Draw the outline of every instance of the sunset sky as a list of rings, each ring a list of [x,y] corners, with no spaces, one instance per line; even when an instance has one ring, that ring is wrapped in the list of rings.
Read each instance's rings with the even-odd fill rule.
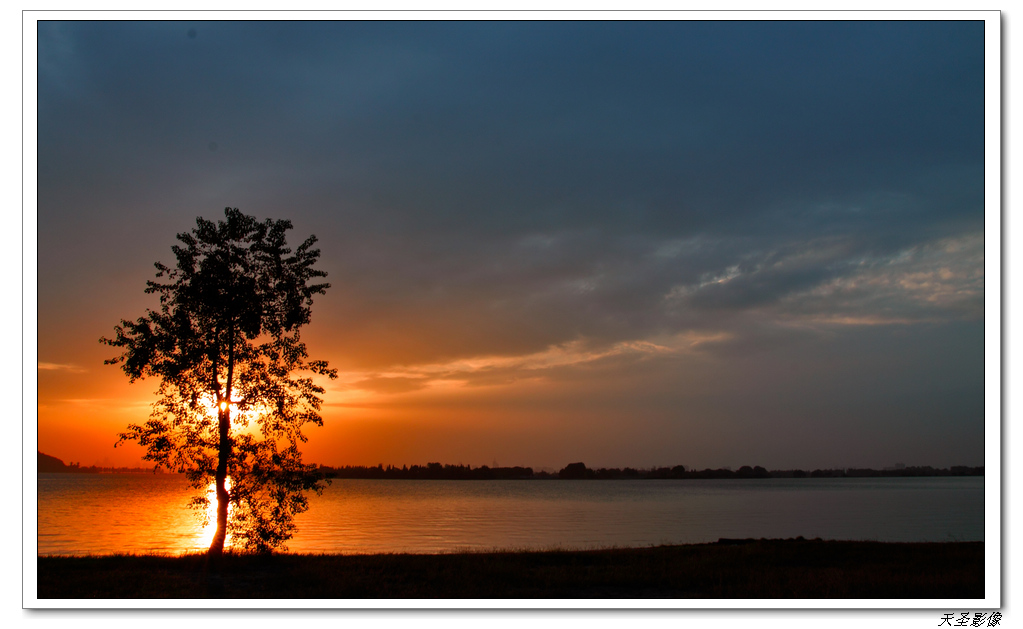
[[[38,35],[38,449],[84,465],[140,465],[141,448],[112,446],[128,423],[146,420],[157,381],[130,383],[120,370],[102,363],[117,352],[97,342],[123,318],[136,319],[157,301],[143,292],[157,260],[172,264],[175,235],[234,206],[257,218],[291,219],[293,244],[317,234],[331,288],[313,304],[312,323],[303,333],[312,357],[330,360],[340,377],[326,385],[323,428],[309,429],[306,461],[334,465],[455,463],[559,468],[578,460],[590,465],[790,468],[984,465],[984,22],[171,22],[40,22]]]

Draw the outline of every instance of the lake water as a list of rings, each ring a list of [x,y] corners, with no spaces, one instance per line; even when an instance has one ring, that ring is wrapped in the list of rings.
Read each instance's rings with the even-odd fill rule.
[[[578,548],[712,542],[720,538],[797,537],[854,540],[905,541],[980,541],[984,539],[984,477],[934,477],[930,478],[581,481],[424,481],[335,479],[322,496],[311,496],[309,510],[297,518],[298,531],[288,545],[290,552],[366,553],[393,552],[435,553],[464,550]],[[178,553],[205,550],[212,536],[212,525],[203,528],[187,505],[190,494],[183,477],[174,475],[124,474],[39,474],[38,479],[38,554]]]

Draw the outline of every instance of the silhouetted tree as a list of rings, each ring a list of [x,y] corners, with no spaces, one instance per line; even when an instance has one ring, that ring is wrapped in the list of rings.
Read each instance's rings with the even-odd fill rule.
[[[282,546],[292,536],[294,515],[308,509],[305,491],[323,491],[322,475],[302,463],[298,444],[307,440],[302,431],[305,424],[323,425],[319,412],[323,390],[311,376],[337,377],[325,361],[310,361],[298,329],[309,321],[313,294],[323,294],[330,284],[310,282],[327,274],[312,267],[320,255],[312,235],[293,252],[287,246],[285,233],[293,227],[289,220],[259,220],[227,207],[224,221],[197,220],[197,227],[176,237],[182,243],[171,248],[178,261],[173,269],[157,261],[157,281],[148,281],[146,292],[159,295],[160,310],[149,310],[135,322],[122,320],[113,339],[101,338],[101,342],[124,351],[106,364],[119,364],[131,381],[152,376],[160,379],[159,397],[146,424],[130,424],[117,443],[134,440],[147,449],[144,458],[162,467],[185,473],[192,487],[198,491],[191,503],[204,514],[209,503],[206,493],[211,482],[216,488],[217,528],[208,555],[221,556],[228,529],[247,549],[265,552]]]
[[[563,479],[577,479],[594,478],[597,474],[585,466],[583,462],[569,463],[566,467],[559,471],[559,477]]]

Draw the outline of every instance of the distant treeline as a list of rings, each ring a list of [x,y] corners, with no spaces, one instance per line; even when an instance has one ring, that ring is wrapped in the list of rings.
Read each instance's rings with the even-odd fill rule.
[[[953,466],[947,469],[940,469],[929,466],[878,470],[862,468],[800,470],[768,470],[760,466],[744,466],[734,471],[726,468],[697,470],[680,465],[648,469],[622,468],[588,468],[583,462],[571,463],[556,473],[534,470],[530,467],[497,467],[443,464],[432,462],[424,466],[417,465],[397,467],[391,465],[335,467],[320,465],[318,471],[328,478],[443,480],[504,480],[571,479],[615,480],[630,479],[721,479],[879,477],[978,476],[984,476],[984,467]],[[66,464],[60,459],[38,451],[38,473],[154,473],[154,468],[128,467],[83,467],[77,462]]]
[[[438,463],[429,463],[425,466],[418,465],[397,467],[379,465],[375,467],[351,466],[337,467],[319,466],[319,471],[329,478],[408,479],[437,480],[507,480],[541,478],[555,478],[555,475],[544,472],[535,473],[531,467],[495,467],[481,466],[476,468],[466,465],[442,465]]]
[[[876,477],[976,476],[984,476],[984,467],[953,466],[947,469],[938,469],[928,466],[878,470],[862,468],[799,470],[768,470],[760,466],[743,466],[737,470],[723,469],[691,470],[682,465],[649,469],[621,468],[607,468],[589,469],[583,462],[570,464],[556,473],[541,471],[536,472],[530,467],[494,467],[482,466],[474,468],[468,465],[443,465],[439,463],[398,467],[379,465],[374,467],[356,466],[333,467],[320,465],[318,470],[328,478],[457,480],[578,479],[610,480],[633,479],[718,479]]]
[[[802,470],[771,471],[770,475],[777,478],[790,477],[916,477],[943,476],[984,476],[984,467],[953,466],[945,469],[928,466],[911,466],[902,468],[878,470],[863,468],[832,469],[822,470],[818,469],[808,473]]]
[[[71,462],[67,465],[60,459],[37,451],[38,456],[37,473],[82,473],[87,474],[110,473],[154,473],[154,468],[128,467],[102,467],[94,466],[82,467],[80,462]]]

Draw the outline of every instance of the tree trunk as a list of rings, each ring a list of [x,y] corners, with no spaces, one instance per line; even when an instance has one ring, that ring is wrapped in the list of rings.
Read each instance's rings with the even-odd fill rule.
[[[225,387],[225,393],[222,399],[218,401],[218,419],[219,437],[218,464],[215,477],[217,504],[217,527],[208,554],[208,558],[218,558],[222,555],[226,538],[228,514],[228,508],[230,496],[226,488],[227,464],[231,453],[232,443],[230,436],[230,420],[233,376],[234,348],[234,326],[232,321],[228,328],[229,339],[228,348],[227,381]]]
[[[218,557],[222,555],[226,537],[229,495],[226,488],[227,464],[231,448],[229,432],[230,418],[230,407],[224,409],[218,409],[218,419],[220,440],[218,463],[215,479],[217,506],[217,527],[208,554],[212,557]]]

